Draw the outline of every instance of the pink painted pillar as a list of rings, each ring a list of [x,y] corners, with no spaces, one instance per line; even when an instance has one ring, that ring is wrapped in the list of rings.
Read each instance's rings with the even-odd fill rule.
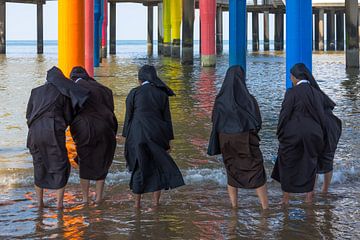
[[[104,19],[102,25],[102,58],[106,58],[107,56],[107,35],[108,17],[108,0],[104,0]]]
[[[85,68],[89,75],[92,77],[94,76],[94,26],[94,1],[92,0],[86,0],[85,3]]]
[[[208,67],[215,66],[216,61],[215,40],[215,29],[216,7],[216,0],[200,0],[200,8],[201,30],[201,62],[202,66]]]

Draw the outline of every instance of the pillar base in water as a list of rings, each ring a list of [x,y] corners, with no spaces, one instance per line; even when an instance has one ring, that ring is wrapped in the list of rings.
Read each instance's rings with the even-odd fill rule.
[[[189,65],[193,64],[193,47],[183,47],[182,52],[182,63],[186,65]]]
[[[346,68],[359,68],[359,50],[357,49],[348,49],[346,52]]]
[[[153,45],[148,43],[147,46],[147,56],[152,56],[153,54]]]
[[[180,58],[180,40],[178,39],[174,39],[171,47],[171,56],[174,58]]]
[[[171,56],[171,45],[166,43],[164,43],[163,46],[163,55],[169,57]]]
[[[106,58],[107,56],[107,47],[104,47],[103,45],[101,52],[101,54],[102,58]]]
[[[158,42],[158,53],[159,57],[161,55],[163,55],[163,44]]]
[[[201,65],[204,67],[212,67],[216,65],[216,56],[214,55],[202,55],[201,58]]]

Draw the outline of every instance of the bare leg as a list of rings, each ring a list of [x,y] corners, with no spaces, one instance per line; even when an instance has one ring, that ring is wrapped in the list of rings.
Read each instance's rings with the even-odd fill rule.
[[[84,204],[88,204],[90,203],[89,198],[89,182],[91,181],[84,179],[80,179],[80,183],[83,195],[83,202]]]
[[[43,189],[35,185],[35,189],[38,202],[38,204],[37,202],[39,208],[40,208],[44,207],[43,196]]]
[[[268,207],[268,203],[267,188],[265,183],[264,185],[256,189],[256,192],[258,196],[261,203],[263,209],[267,209]]]
[[[324,181],[323,185],[322,190],[323,193],[327,193],[330,186],[331,180],[332,180],[333,172],[334,171],[331,171],[325,174],[324,175]]]
[[[305,202],[308,203],[312,203],[313,199],[313,191],[306,193],[306,195]]]
[[[96,198],[95,202],[98,204],[99,203],[103,200],[103,192],[104,188],[105,180],[100,180],[96,181]]]
[[[282,204],[283,204],[287,205],[289,202],[290,194],[287,192],[283,192],[283,197],[281,203]]]
[[[62,188],[57,190],[57,207],[58,209],[62,209],[63,207],[63,201],[65,189],[65,187]]]
[[[159,202],[161,194],[161,190],[159,191],[153,192],[153,204],[154,206],[158,206],[159,204]]]
[[[230,198],[231,204],[233,208],[237,208],[238,207],[237,198],[238,193],[238,189],[229,185],[227,185],[228,193]]]
[[[141,194],[134,194],[135,199],[135,203],[134,207],[137,208],[141,208],[141,203],[140,205],[141,198]]]

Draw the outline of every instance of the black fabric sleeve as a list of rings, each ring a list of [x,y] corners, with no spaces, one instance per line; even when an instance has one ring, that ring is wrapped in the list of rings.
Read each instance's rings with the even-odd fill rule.
[[[290,118],[293,110],[294,102],[294,96],[292,88],[285,93],[285,95],[284,100],[283,100],[280,113],[279,116],[277,131],[277,136],[281,135],[283,129],[286,124]]]
[[[134,102],[135,92],[137,92],[133,89],[134,90],[131,90],[126,99],[126,111],[124,123],[122,134],[123,137],[127,137],[127,135],[130,125],[131,120],[133,115],[134,109]]]
[[[64,107],[63,108],[63,114],[66,124],[69,125],[71,124],[74,118],[74,110],[72,106],[72,102],[71,102],[70,98],[64,96],[60,96],[63,98]]]
[[[33,108],[33,91],[31,91],[31,94],[27,105],[26,118],[29,123],[29,119],[30,119]]]
[[[168,127],[168,131],[169,140],[173,140],[174,138],[173,128],[172,123],[171,115],[169,102],[169,98],[170,97],[166,96],[165,104],[163,114],[163,118],[166,123],[167,123]]]

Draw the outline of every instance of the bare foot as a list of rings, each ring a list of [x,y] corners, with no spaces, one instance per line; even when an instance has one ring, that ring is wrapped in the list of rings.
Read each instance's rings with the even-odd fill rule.
[[[306,195],[305,202],[308,203],[312,203],[313,201],[313,192],[310,192],[306,193]]]
[[[64,209],[64,205],[62,204],[58,204],[57,207],[58,210],[60,210]]]
[[[45,206],[44,202],[42,201],[37,203],[38,208],[44,208]]]

